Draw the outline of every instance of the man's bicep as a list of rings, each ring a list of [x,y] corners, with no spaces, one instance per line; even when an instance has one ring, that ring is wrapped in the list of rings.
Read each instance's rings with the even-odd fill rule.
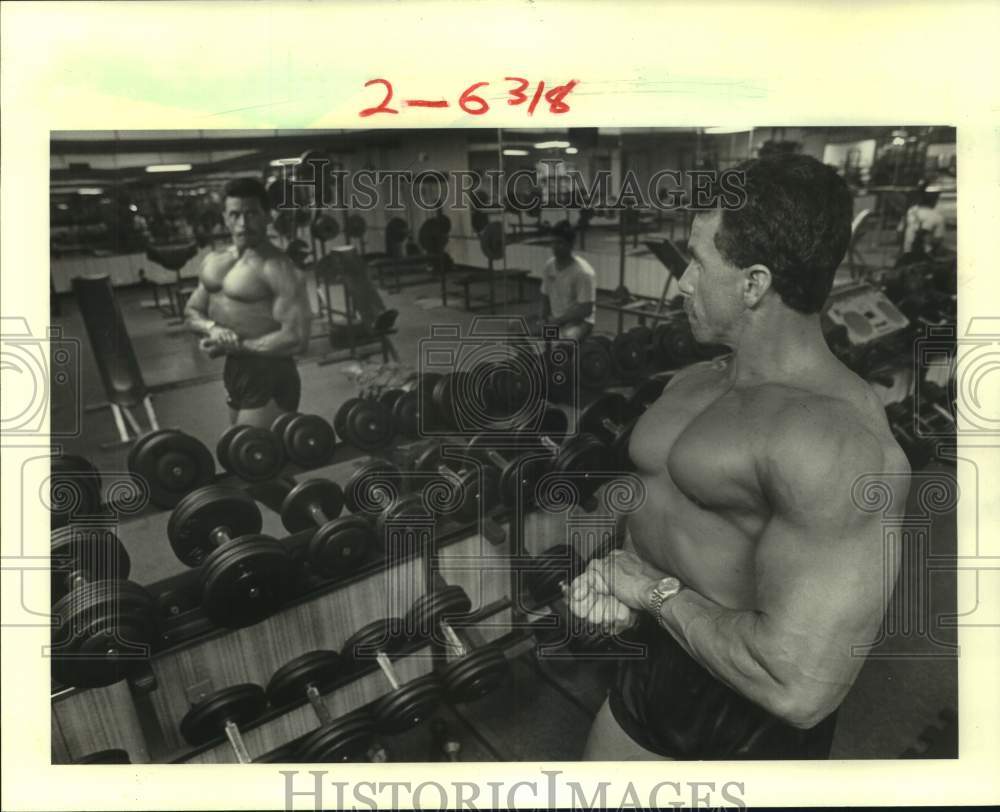
[[[206,312],[209,301],[208,291],[200,280],[193,293],[188,298],[184,309],[203,313]]]
[[[581,274],[577,287],[577,302],[581,304],[593,303],[596,297],[595,278],[589,274]]]

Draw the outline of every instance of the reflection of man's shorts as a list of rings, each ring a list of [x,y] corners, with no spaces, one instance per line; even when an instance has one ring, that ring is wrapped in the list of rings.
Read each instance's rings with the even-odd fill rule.
[[[647,646],[644,658],[623,659],[619,664],[618,675],[610,693],[610,708],[618,724],[642,747],[667,757],[680,760],[773,759],[823,759],[829,757],[836,719],[836,711],[810,730],[801,730],[785,723],[720,682],[685,652],[669,633],[657,627],[652,618],[644,617],[638,628],[628,635]]]
[[[298,409],[301,393],[301,383],[294,359],[257,356],[227,356],[223,378],[228,397],[228,404],[232,409],[239,410],[262,408],[272,399],[284,411],[294,411]]]

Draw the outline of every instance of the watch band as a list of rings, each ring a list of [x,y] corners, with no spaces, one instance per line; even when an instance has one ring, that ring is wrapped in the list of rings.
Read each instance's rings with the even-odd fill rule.
[[[661,610],[663,605],[668,599],[673,597],[681,590],[682,586],[679,580],[671,575],[660,580],[652,589],[647,600],[649,610],[661,627],[666,628],[666,625],[661,614]]]

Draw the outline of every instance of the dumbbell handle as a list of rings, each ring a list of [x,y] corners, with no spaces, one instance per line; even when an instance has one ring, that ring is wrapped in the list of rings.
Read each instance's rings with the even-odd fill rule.
[[[327,523],[330,519],[322,508],[319,503],[311,502],[306,507],[306,509],[317,526],[321,526]]]
[[[322,697],[316,685],[311,683],[306,687],[306,696],[316,715],[321,725],[326,725],[333,721],[332,717],[328,709],[322,700]]]
[[[376,661],[394,690],[398,689],[400,685],[390,658],[383,652],[379,651],[376,655]]]
[[[463,656],[468,653],[468,648],[458,635],[450,624],[446,621],[442,620],[439,625],[450,645],[455,649],[458,656]]]
[[[938,403],[932,404],[932,408],[949,421],[949,422],[954,423],[955,421],[954,416],[948,411]]]
[[[225,733],[230,743],[239,763],[244,764],[253,763],[243,740],[238,726],[232,721],[227,719],[225,723]]]
[[[217,547],[229,542],[232,539],[229,527],[223,525],[215,528],[209,533],[209,538],[213,545]]]
[[[601,420],[601,424],[610,432],[614,435],[620,435],[625,430],[625,426],[614,421],[607,417],[603,417]]]

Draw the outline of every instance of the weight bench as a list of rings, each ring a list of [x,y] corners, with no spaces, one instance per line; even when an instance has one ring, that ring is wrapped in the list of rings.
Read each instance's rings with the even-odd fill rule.
[[[515,281],[517,288],[517,299],[509,303],[522,303],[526,301],[524,290],[525,279],[529,276],[530,271],[522,269],[489,270],[468,266],[456,265],[455,270],[463,273],[451,280],[456,286],[455,290],[461,290],[463,294],[465,311],[471,311],[488,307],[491,313],[495,311],[496,303],[496,286],[499,281],[505,286],[509,280]],[[472,286],[479,284],[488,284],[488,295],[472,296]],[[473,301],[485,303],[474,308]]]

